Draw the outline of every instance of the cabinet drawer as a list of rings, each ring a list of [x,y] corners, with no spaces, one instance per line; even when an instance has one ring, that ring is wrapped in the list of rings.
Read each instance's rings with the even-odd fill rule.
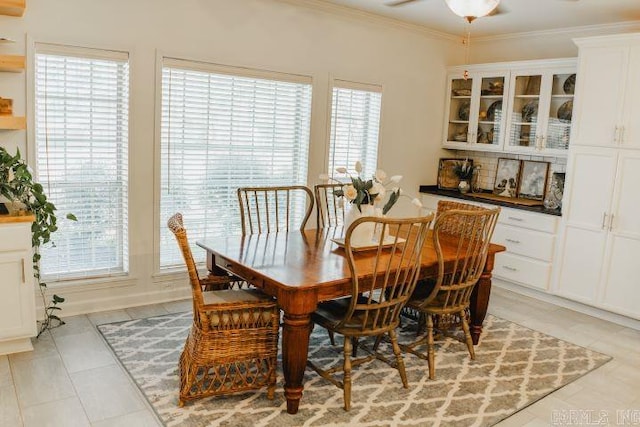
[[[507,248],[507,252],[510,253],[538,259],[549,262],[552,261],[555,241],[555,235],[502,224],[498,224],[493,235],[492,242],[503,245]]]
[[[31,249],[31,223],[18,224],[12,224],[0,225],[0,252],[22,250]]]
[[[496,254],[493,276],[497,278],[522,284],[544,290],[548,289],[550,278],[551,268],[551,264],[546,262],[530,259],[507,253]]]
[[[555,233],[557,228],[558,217],[550,215],[533,213],[520,210],[517,210],[503,207],[498,220],[500,223],[510,225],[537,230],[549,233]]]

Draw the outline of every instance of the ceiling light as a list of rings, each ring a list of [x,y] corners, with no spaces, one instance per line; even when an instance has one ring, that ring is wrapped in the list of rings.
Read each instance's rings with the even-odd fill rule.
[[[457,15],[463,17],[470,22],[479,17],[482,17],[487,15],[497,7],[501,0],[445,0],[448,7]]]

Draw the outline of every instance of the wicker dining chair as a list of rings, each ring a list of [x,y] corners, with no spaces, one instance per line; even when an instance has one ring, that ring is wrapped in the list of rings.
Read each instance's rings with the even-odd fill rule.
[[[168,220],[167,226],[174,234],[182,253],[188,272],[191,285],[193,301],[193,323],[179,361],[180,379],[179,406],[183,406],[185,402],[203,397],[226,394],[253,389],[258,389],[267,386],[267,397],[273,400],[276,382],[277,348],[279,329],[279,310],[274,300],[257,289],[229,289],[203,292],[202,286],[188,241],[181,214],[177,213]],[[230,281],[230,277],[222,276],[220,281]]]
[[[417,288],[407,303],[407,308],[414,310],[426,317],[426,335],[407,345],[402,345],[403,350],[408,351],[428,361],[429,379],[435,379],[435,358],[434,323],[450,326],[453,322],[437,322],[443,318],[455,316],[461,325],[471,360],[476,358],[467,317],[472,292],[483,271],[490,243],[500,210],[500,208],[490,209],[460,210],[454,209],[439,211],[435,223],[433,233],[433,241],[438,259],[438,278],[433,288]],[[442,248],[440,242],[446,240],[456,248],[456,259],[445,271]],[[426,356],[415,348],[425,345],[428,347]]]
[[[316,209],[317,229],[339,226],[344,224],[344,206],[341,202],[340,198],[334,195],[334,191],[342,189],[344,185],[335,183],[336,184],[327,183],[329,184],[319,184],[314,186],[314,190]]]
[[[482,206],[447,200],[439,200],[437,205],[436,220],[439,215],[450,210],[480,211],[487,209]],[[457,216],[452,216],[447,219],[446,223],[441,224],[441,232],[456,235],[460,234],[461,231],[464,226],[464,219]]]
[[[314,203],[313,194],[310,189],[305,186],[274,186],[272,187],[250,187],[238,188],[237,193],[240,210],[242,230],[242,235],[284,231],[295,229],[303,230],[312,212]],[[301,219],[292,214],[292,208],[297,203],[306,203],[304,215]]]
[[[344,409],[348,411],[351,406],[351,368],[376,358],[391,363],[377,351],[367,356],[352,360],[352,340],[364,337],[377,337],[388,333],[395,356],[396,363],[404,388],[409,387],[403,360],[396,333],[400,312],[414,289],[419,273],[424,242],[433,218],[432,214],[425,217],[401,219],[390,219],[378,217],[364,217],[357,220],[347,229],[345,240],[345,249],[348,265],[351,272],[351,297],[321,303],[312,315],[313,323],[344,336],[344,355],[343,363],[324,370],[309,360],[307,365],[335,385],[343,389]],[[353,229],[364,222],[374,222],[380,232],[377,244],[365,255],[359,254],[351,244],[351,238]],[[390,236],[395,236],[392,244],[387,245],[384,236],[387,229]],[[338,372],[343,372],[342,382],[333,375]],[[370,270],[372,274],[362,277],[362,270]]]

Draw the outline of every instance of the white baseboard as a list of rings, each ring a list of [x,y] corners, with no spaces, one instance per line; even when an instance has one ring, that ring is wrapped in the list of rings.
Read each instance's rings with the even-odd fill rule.
[[[640,330],[640,321],[621,315],[560,297],[556,295],[552,295],[542,291],[519,285],[493,277],[491,285],[543,301],[579,312],[600,319],[621,325],[633,329]]]
[[[98,298],[87,298],[77,301],[71,301],[67,300],[62,306],[63,310],[60,314],[61,317],[66,317],[90,313],[105,311],[123,309],[138,306],[169,302],[189,298],[191,298],[191,290],[188,286],[178,288],[162,289],[151,291],[131,294],[129,293],[111,296],[106,298],[102,297]],[[37,313],[40,321],[43,313],[41,300],[37,307]]]
[[[0,342],[0,355],[10,354],[15,353],[21,352],[32,351],[33,349],[31,339],[27,337],[28,338],[22,338]]]

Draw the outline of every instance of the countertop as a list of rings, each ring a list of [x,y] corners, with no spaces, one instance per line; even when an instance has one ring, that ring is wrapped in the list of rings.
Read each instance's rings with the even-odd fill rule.
[[[474,197],[473,193],[463,194],[456,190],[444,190],[438,189],[436,185],[421,185],[419,189],[420,193],[438,195],[464,200],[507,207],[522,210],[550,215],[561,216],[561,211],[558,209],[546,209],[543,205],[535,206],[526,206],[506,201],[490,200],[477,197]],[[490,191],[485,190],[485,192],[490,193]]]
[[[27,222],[31,223],[31,222],[35,221],[35,216],[32,214],[19,215],[11,214],[0,215],[0,224],[15,223],[23,223]]]

